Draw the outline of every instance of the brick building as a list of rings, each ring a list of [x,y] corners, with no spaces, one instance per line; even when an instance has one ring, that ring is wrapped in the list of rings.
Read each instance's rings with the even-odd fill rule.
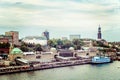
[[[19,33],[16,31],[8,31],[10,32],[5,32],[5,36],[12,36],[12,43],[16,45],[20,44],[19,43]]]

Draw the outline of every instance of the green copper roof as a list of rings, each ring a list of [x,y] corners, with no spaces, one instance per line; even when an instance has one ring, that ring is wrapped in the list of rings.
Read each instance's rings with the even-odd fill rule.
[[[22,50],[21,50],[18,48],[14,48],[11,52],[11,54],[22,54],[23,53]]]

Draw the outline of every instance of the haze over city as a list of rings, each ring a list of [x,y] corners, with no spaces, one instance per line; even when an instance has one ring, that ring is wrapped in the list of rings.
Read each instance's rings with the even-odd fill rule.
[[[12,30],[19,31],[20,37],[20,38],[31,35],[41,35],[42,32],[46,30],[48,30],[50,33],[50,38],[54,38],[69,37],[69,35],[74,34],[80,34],[81,36],[81,38],[91,38],[96,39],[97,37],[97,32],[99,25],[100,24],[102,31],[103,39],[105,39],[108,41],[119,41],[120,39],[119,35],[120,33],[120,22],[119,24],[120,18],[120,1],[118,0],[98,0],[100,1],[94,0],[34,0],[34,3],[33,0],[1,0],[0,3],[0,34],[2,34],[6,31],[10,31]]]

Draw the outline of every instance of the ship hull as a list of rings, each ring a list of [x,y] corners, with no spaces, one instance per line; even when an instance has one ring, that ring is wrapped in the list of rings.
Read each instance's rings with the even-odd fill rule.
[[[112,62],[110,58],[108,57],[93,57],[91,63],[92,64],[99,64],[108,63]]]

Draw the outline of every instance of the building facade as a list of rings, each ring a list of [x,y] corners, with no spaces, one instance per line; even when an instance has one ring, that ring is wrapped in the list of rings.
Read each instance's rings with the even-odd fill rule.
[[[70,35],[70,39],[71,41],[75,39],[80,39],[81,36],[79,35]]]
[[[8,38],[0,38],[0,43],[9,43],[9,42]]]
[[[0,35],[0,56],[5,56],[3,55],[9,54],[9,48],[10,46],[8,37],[3,35]]]
[[[32,44],[39,44],[43,46],[47,45],[47,40],[45,36],[28,36],[24,38],[23,39],[22,41],[29,44],[29,43]]]
[[[12,36],[0,35],[0,42],[7,42],[12,43],[13,42],[12,37]]]
[[[19,33],[16,31],[8,31],[10,32],[5,32],[5,36],[12,36],[12,43],[16,45],[20,44],[19,43]]]

